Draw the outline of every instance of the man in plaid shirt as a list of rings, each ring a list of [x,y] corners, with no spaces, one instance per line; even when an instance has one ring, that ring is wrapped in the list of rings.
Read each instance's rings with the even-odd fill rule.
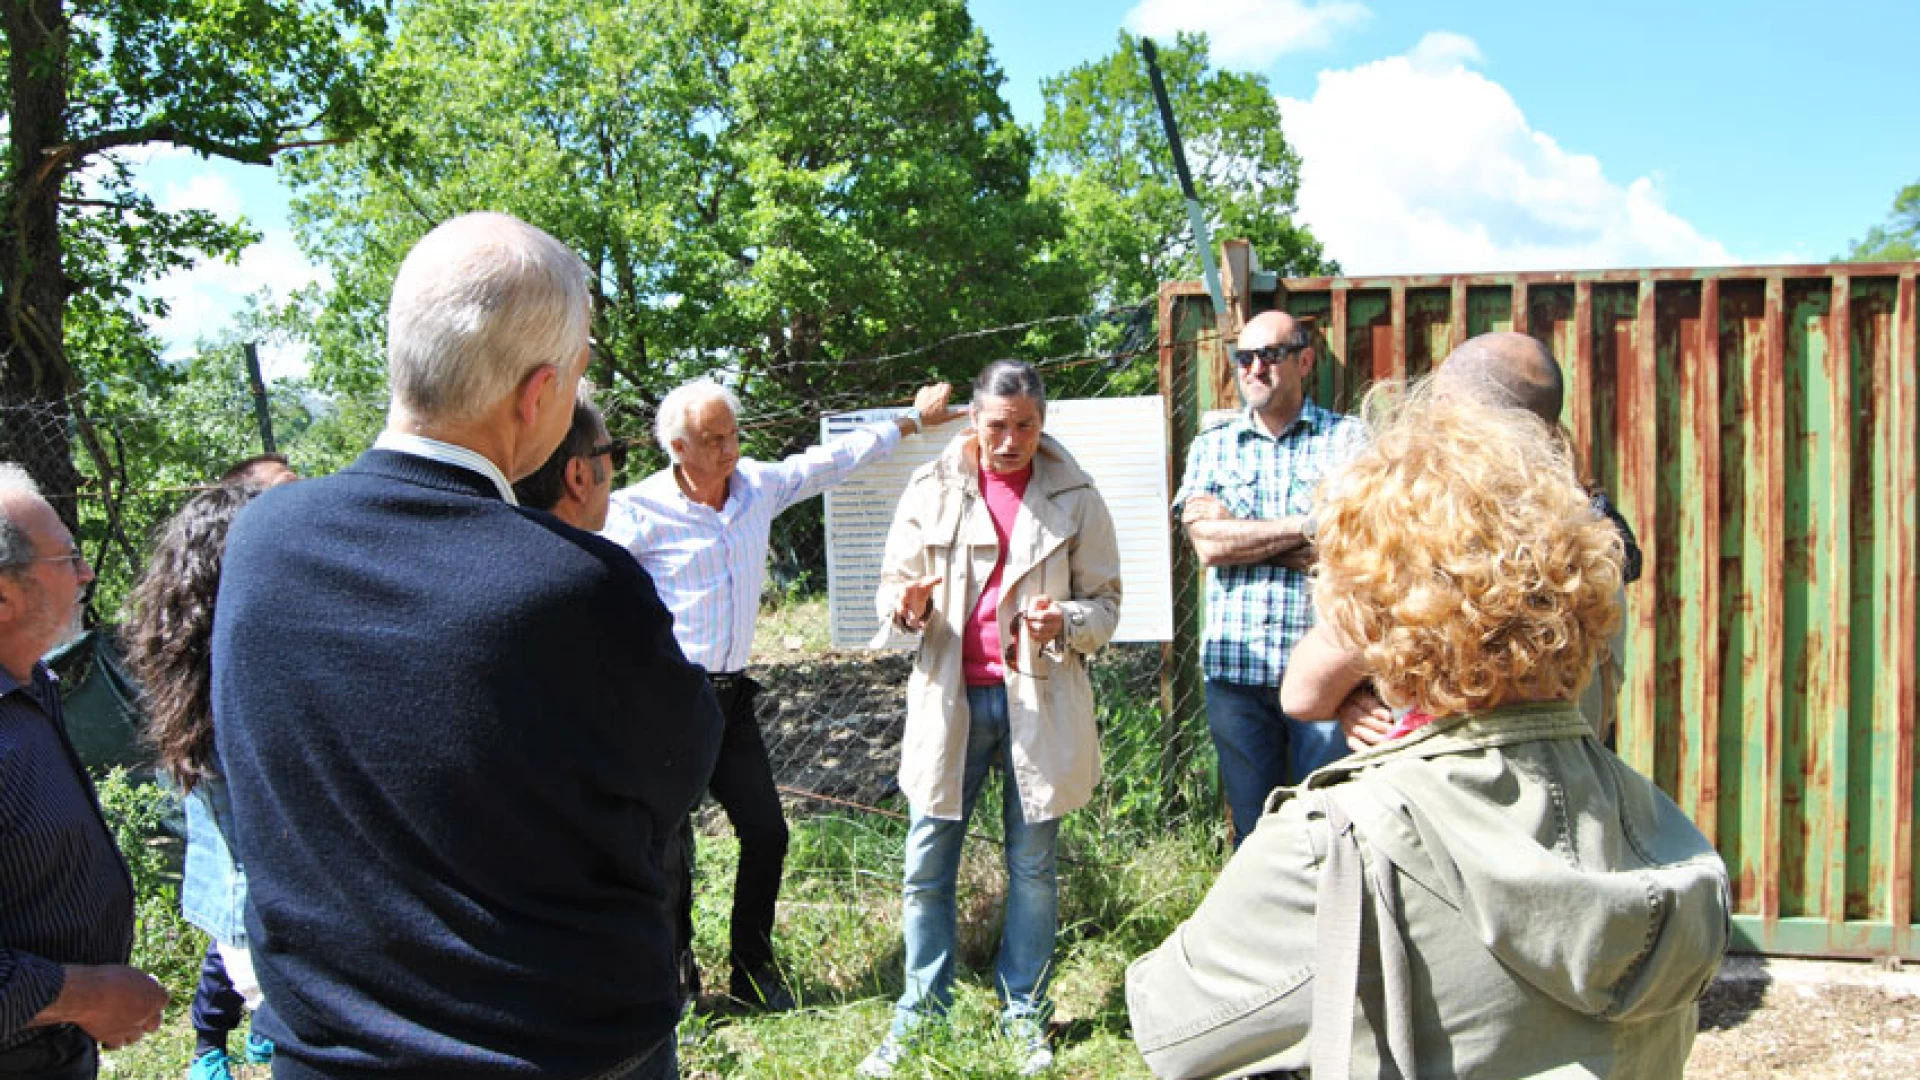
[[[1301,782],[1309,772],[1347,753],[1337,722],[1297,722],[1280,712],[1278,690],[1292,645],[1313,623],[1308,571],[1314,558],[1310,512],[1316,485],[1351,459],[1365,443],[1365,425],[1307,401],[1304,386],[1313,361],[1308,335],[1287,313],[1270,310],[1252,319],[1241,333],[1234,356],[1245,412],[1230,422],[1199,435],[1190,448],[1185,478],[1174,501],[1195,551],[1208,570],[1207,621],[1203,649],[1208,718],[1238,845],[1257,824],[1266,795],[1276,786]]]

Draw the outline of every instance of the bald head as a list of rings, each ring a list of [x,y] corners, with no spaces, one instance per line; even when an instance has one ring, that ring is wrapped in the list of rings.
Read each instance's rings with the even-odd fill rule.
[[[1497,331],[1473,337],[1450,353],[1432,377],[1435,393],[1461,393],[1490,404],[1524,409],[1537,415],[1550,426],[1559,424],[1564,392],[1561,371],[1547,347],[1527,334]]]

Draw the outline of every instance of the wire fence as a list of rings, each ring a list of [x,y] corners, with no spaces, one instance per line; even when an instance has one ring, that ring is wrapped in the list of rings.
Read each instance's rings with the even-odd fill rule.
[[[231,379],[145,399],[83,391],[58,406],[0,406],[0,419],[14,447],[33,440],[67,452],[80,479],[72,498],[77,538],[100,575],[87,617],[95,626],[112,628],[144,560],[152,530],[233,462],[263,451],[260,414],[268,416],[278,448],[304,476],[324,475],[346,464],[379,433],[387,403],[384,395],[323,394],[289,382],[250,392],[242,371]],[[902,812],[895,781],[911,657],[907,653],[834,648],[830,632],[826,541],[821,500],[811,500],[775,520],[769,579],[749,670],[763,686],[759,715],[780,788],[793,814]],[[1122,813],[1213,812],[1213,765],[1193,657],[1163,643],[1110,645],[1093,665],[1108,780],[1101,796]],[[869,370],[860,387],[802,400],[743,392],[740,422],[749,455],[769,458],[818,441],[822,414],[906,403],[927,380],[926,367],[912,362],[953,343],[951,338],[918,349],[850,362]],[[1137,396],[1159,392],[1158,340],[1138,331],[1144,304],[1117,310],[1136,332],[1111,336],[1112,344],[1034,358],[1053,400]],[[644,402],[607,394],[606,411],[611,434],[631,441],[636,451],[615,486],[636,483],[666,462],[652,442],[652,411]],[[1175,558],[1173,584],[1176,609],[1198,610],[1199,579],[1188,561]],[[1166,374],[1170,396],[1191,403],[1190,371],[1183,365]],[[1006,337],[1045,323],[1090,319],[1074,316],[969,333],[964,338]],[[1185,537],[1175,535],[1174,550],[1184,554]],[[1114,312],[1093,316],[1111,326]]]

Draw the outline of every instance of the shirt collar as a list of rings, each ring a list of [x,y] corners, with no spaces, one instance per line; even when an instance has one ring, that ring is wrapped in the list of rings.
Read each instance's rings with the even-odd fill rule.
[[[374,448],[416,456],[476,472],[493,483],[504,501],[510,505],[518,505],[512,486],[494,462],[470,448],[414,434],[383,431],[376,440]]]
[[[1310,433],[1317,433],[1326,426],[1333,413],[1320,407],[1311,398],[1303,398],[1301,408],[1295,419],[1277,435],[1269,435],[1255,417],[1253,409],[1249,407],[1242,410],[1239,419],[1243,432],[1266,438],[1278,440],[1302,429]]]
[[[24,683],[16,679],[4,667],[0,667],[0,697],[4,697],[22,689],[44,709],[47,705],[41,698],[41,686],[52,688],[57,678],[52,671],[41,661],[36,661]]]

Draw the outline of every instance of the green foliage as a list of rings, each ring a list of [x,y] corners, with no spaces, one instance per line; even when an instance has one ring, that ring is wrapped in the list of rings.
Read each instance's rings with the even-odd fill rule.
[[[1109,304],[1154,298],[1161,282],[1200,276],[1183,196],[1137,38],[1121,30],[1113,53],[1042,82],[1046,115],[1038,130],[1042,189],[1060,196],[1067,209],[1067,249],[1094,275],[1096,294]],[[1294,223],[1300,160],[1285,139],[1274,94],[1263,76],[1212,70],[1205,35],[1183,34],[1157,55],[1196,188],[1215,243],[1234,236],[1249,239],[1263,266],[1292,276],[1338,272],[1306,227]]]
[[[1903,188],[1897,195],[1887,224],[1871,228],[1865,237],[1854,243],[1847,257],[1849,261],[1896,261],[1920,259],[1920,181]]]
[[[769,3],[650,0],[588,8],[553,0],[425,0],[409,6],[372,88],[382,121],[374,137],[306,155],[293,170],[303,240],[332,266],[335,290],[307,307],[317,343],[315,373],[325,387],[361,388],[376,370],[379,315],[400,257],[433,224],[474,207],[502,209],[540,225],[583,253],[596,273],[595,332],[604,354],[595,380],[612,389],[616,429],[623,413],[646,415],[665,389],[698,374],[719,373],[755,405],[747,450],[768,458],[814,441],[820,411],[869,405],[935,375],[969,376],[984,358],[1049,343],[1043,336],[962,343],[879,364],[864,359],[926,345],[957,332],[1080,309],[1084,294],[1072,262],[1060,257],[1061,225],[1056,204],[1029,189],[1032,147],[1000,96],[1001,75],[959,0],[779,0]]]
[[[261,312],[244,312],[229,331],[201,344],[202,352],[183,362],[160,361],[157,345],[124,309],[81,304],[68,327],[74,355],[86,358],[94,374],[82,398],[87,414],[98,419],[78,449],[77,460],[114,498],[116,517],[108,518],[105,501],[88,497],[80,502],[80,534],[100,576],[94,592],[93,610],[111,620],[144,562],[148,536],[200,486],[212,481],[231,463],[261,452],[263,443],[247,381],[242,342],[250,340],[270,345],[285,338]],[[323,397],[299,382],[282,382],[269,389],[269,413],[278,448],[303,475],[322,475],[343,466],[369,444],[383,417],[384,398]]]
[[[180,814],[178,799],[155,784],[130,782],[124,770],[115,769],[96,783],[103,812],[132,876],[136,899],[136,928],[132,964],[160,981],[176,1003],[191,999],[208,938],[181,917],[179,903],[179,844],[166,833],[166,823]]]
[[[75,385],[124,373],[126,363],[150,375],[154,356],[137,318],[162,312],[159,301],[134,299],[135,285],[208,256],[231,257],[256,237],[247,227],[199,210],[164,211],[133,183],[128,154],[137,149],[183,148],[202,155],[263,164],[290,146],[347,136],[367,118],[356,88],[358,76],[385,43],[385,3],[380,0],[226,0],[208,5],[135,0],[80,4],[65,0],[22,0],[7,8],[5,54],[10,75],[0,107],[11,149],[0,163],[0,282],[0,406],[34,406],[64,420],[62,397]],[[0,457],[28,460],[63,509],[77,479],[69,466],[67,432],[56,424],[51,435],[0,430]]]

